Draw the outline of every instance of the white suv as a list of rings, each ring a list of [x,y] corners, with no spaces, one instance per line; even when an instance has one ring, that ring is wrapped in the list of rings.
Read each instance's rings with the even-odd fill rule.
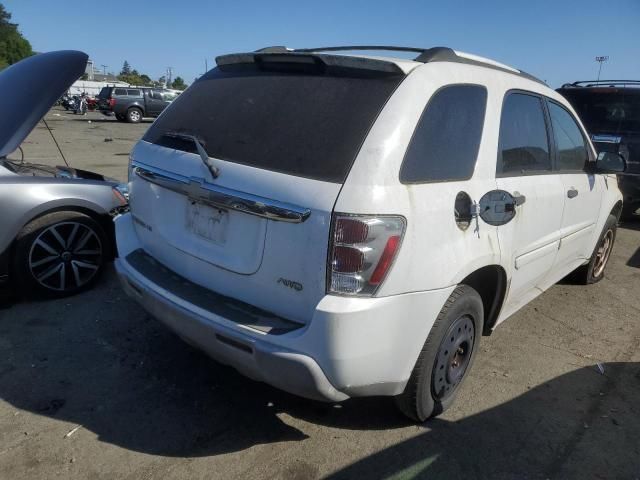
[[[516,69],[480,57],[440,47],[426,50],[394,47],[338,47],[300,50],[272,47],[258,51],[217,57],[217,67],[203,76],[169,106],[130,153],[130,213],[117,217],[118,272],[126,291],[148,311],[189,342],[250,377],[305,397],[334,402],[357,396],[395,395],[400,409],[419,422],[448,408],[477,351],[481,334],[489,335],[495,326],[573,270],[585,284],[601,280],[612,247],[622,203],[615,176],[608,173],[624,170],[623,160],[611,155],[596,159],[592,145],[569,103],[544,83]],[[326,52],[357,49],[404,50],[420,54],[413,60]]]

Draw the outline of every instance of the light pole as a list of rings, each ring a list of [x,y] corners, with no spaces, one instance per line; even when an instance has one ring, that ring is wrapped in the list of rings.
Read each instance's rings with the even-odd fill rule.
[[[101,65],[103,68],[103,75],[107,76],[106,75],[106,68],[109,66],[107,65],[101,64]]]
[[[595,59],[599,64],[598,74],[597,79],[599,82],[602,66],[602,64],[607,61],[608,61],[609,57],[610,56],[596,56]]]

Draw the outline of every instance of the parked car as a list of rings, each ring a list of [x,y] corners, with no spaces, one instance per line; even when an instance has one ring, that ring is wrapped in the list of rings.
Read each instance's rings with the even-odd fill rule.
[[[114,114],[117,120],[133,123],[138,123],[145,117],[156,117],[177,97],[180,92],[175,90],[157,88],[139,87],[123,87],[107,86],[102,89],[98,96],[97,104],[100,111],[108,115]]]
[[[595,148],[599,151],[620,153],[625,159],[628,165],[628,172],[638,175],[627,175],[619,177],[619,184],[624,197],[623,218],[632,219],[640,207],[640,81],[632,80],[601,80],[599,81],[579,81],[564,85],[558,90],[574,107],[591,136]]]
[[[334,402],[355,396],[394,395],[402,412],[420,422],[449,408],[479,349],[479,338],[572,271],[585,284],[601,281],[613,244],[623,200],[611,173],[624,170],[624,159],[612,153],[599,158],[569,102],[541,81],[517,69],[487,59],[441,47],[426,49],[392,48],[419,53],[414,60],[331,53],[355,47],[303,50],[276,48],[217,57],[217,65],[177,98],[134,147],[130,157],[130,212],[115,219],[118,254],[115,265],[125,290],[156,318],[213,357],[247,375],[303,397]]]
[[[114,181],[108,181],[101,175],[68,167],[53,167],[7,159],[8,155],[17,150],[22,142],[61,95],[84,72],[88,56],[78,51],[59,51],[35,55],[4,69],[0,74],[0,87],[13,92],[12,96],[1,96],[0,102],[0,135],[0,284],[5,294],[9,286],[21,294],[39,293],[54,296],[63,296],[81,291],[92,285],[115,252],[111,211],[124,207],[126,203],[125,190]]]

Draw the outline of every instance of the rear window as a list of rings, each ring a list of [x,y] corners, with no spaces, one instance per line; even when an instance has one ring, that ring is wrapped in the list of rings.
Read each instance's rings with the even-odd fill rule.
[[[103,87],[99,93],[98,96],[98,98],[108,98],[110,94],[111,88],[109,87]]]
[[[393,75],[356,69],[313,71],[263,71],[252,65],[241,65],[211,70],[176,99],[162,116],[157,119],[143,139],[159,145],[195,152],[192,142],[164,136],[164,132],[176,132],[194,135],[201,140],[209,156],[258,168],[335,183],[343,183],[366,136],[381,109],[402,79],[403,75]]]
[[[593,134],[604,133],[616,134],[621,133],[635,133],[640,132],[640,89],[636,88],[576,88],[559,90],[561,94],[567,98],[579,115],[589,133]]]

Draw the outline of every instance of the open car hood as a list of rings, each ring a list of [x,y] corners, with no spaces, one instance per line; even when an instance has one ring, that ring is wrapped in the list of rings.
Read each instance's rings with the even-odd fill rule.
[[[27,58],[7,68],[0,72],[0,113],[0,159],[16,150],[41,119],[57,100],[85,71],[88,58],[86,53],[68,50],[38,54]]]

